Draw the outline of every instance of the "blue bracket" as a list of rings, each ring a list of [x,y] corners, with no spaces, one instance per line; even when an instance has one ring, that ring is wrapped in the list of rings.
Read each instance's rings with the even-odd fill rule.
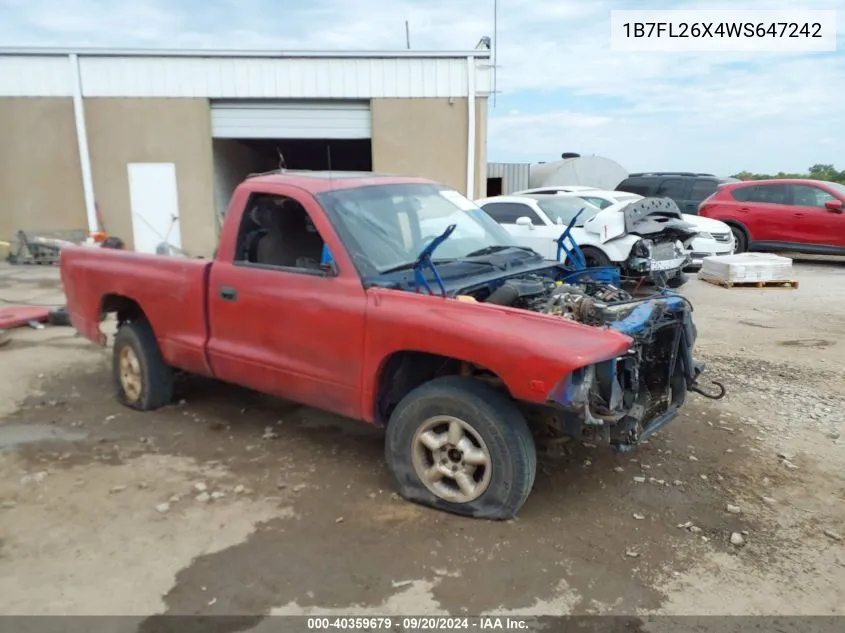
[[[433,252],[453,233],[456,228],[457,224],[450,224],[442,234],[435,238],[421,251],[413,268],[414,276],[418,288],[424,288],[430,294],[434,294],[429,284],[423,274],[423,269],[429,267],[439,287],[442,296],[446,295],[445,287],[437,269],[431,259]]]
[[[577,243],[571,235],[571,230],[578,218],[585,209],[583,207],[571,220],[564,231],[556,241],[557,245],[557,250],[556,257],[557,261],[565,263],[567,260],[571,260],[576,271],[586,270],[586,260],[582,251]],[[565,259],[561,259],[561,254],[565,254]],[[567,248],[567,240],[570,244]]]

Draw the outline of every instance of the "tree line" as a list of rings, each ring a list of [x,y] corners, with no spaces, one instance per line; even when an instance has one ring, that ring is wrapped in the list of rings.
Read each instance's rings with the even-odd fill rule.
[[[831,164],[815,164],[809,168],[807,173],[793,173],[779,172],[773,175],[752,173],[748,171],[743,171],[733,175],[732,177],[742,180],[792,179],[810,179],[834,182],[842,184],[845,184],[845,170],[839,171]]]

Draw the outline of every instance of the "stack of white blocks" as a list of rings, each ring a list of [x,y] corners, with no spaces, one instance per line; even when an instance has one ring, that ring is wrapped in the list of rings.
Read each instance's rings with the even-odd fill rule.
[[[732,283],[776,281],[789,281],[792,262],[790,258],[764,253],[743,253],[733,255],[711,256],[704,258],[699,274],[699,278]]]

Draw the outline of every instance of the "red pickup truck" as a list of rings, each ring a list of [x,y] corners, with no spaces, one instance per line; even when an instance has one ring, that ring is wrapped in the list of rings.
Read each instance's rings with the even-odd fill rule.
[[[105,249],[67,248],[61,254],[61,273],[71,322],[82,335],[105,346],[107,339],[99,327],[107,314],[114,313],[119,327],[113,341],[113,373],[119,401],[137,410],[152,410],[170,404],[175,371],[208,376],[386,428],[386,461],[395,487],[406,499],[460,514],[497,519],[512,517],[532,489],[536,467],[535,437],[601,438],[619,450],[628,450],[673,418],[696,383],[704,366],[691,358],[696,333],[687,300],[669,291],[642,301],[623,291],[515,244],[495,221],[458,192],[424,179],[352,173],[283,172],[250,177],[236,189],[226,215],[213,261]]]

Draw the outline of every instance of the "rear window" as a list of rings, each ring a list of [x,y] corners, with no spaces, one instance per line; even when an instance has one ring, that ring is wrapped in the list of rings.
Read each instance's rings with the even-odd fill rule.
[[[662,181],[655,195],[669,198],[675,200],[683,199],[686,191],[687,183],[685,180],[678,178],[671,178]]]
[[[741,202],[748,202],[752,194],[752,190],[756,187],[752,186],[746,186],[744,187],[738,187],[733,189],[729,192],[731,197],[735,200]]]
[[[694,202],[701,202],[714,193],[715,193],[718,187],[718,183],[713,180],[697,180],[692,185],[690,193],[690,199]]]
[[[636,194],[641,196],[648,197],[652,189],[652,184],[641,180],[631,180],[625,179],[616,188],[617,191],[623,191]]]
[[[773,204],[789,204],[790,195],[787,185],[779,184],[768,184],[766,185],[756,185],[736,188],[730,191],[731,196],[736,200],[740,202],[751,202]]]

